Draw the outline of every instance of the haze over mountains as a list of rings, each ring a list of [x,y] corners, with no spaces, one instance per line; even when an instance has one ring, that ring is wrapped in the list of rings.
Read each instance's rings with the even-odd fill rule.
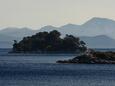
[[[95,17],[96,18],[93,18],[85,23],[81,25],[69,24],[59,27],[48,26],[42,27],[42,28],[38,30],[34,30],[27,28],[21,28],[23,29],[17,28],[11,28],[13,27],[6,28],[0,31],[0,48],[11,48],[13,43],[13,40],[20,40],[24,37],[27,36],[31,35],[30,36],[38,32],[47,31],[58,30],[63,35],[67,34],[71,34],[75,36],[78,36],[87,43],[88,46],[92,48],[115,48],[115,21],[110,19],[103,18],[99,18]]]

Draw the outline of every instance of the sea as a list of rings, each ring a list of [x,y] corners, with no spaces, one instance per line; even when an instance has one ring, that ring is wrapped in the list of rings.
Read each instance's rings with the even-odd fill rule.
[[[115,65],[113,64],[60,64],[55,62],[58,60],[64,60],[73,58],[77,55],[75,54],[9,54],[7,53],[11,50],[9,49],[0,49],[0,86],[115,86]],[[97,49],[97,51],[115,51],[115,49]]]

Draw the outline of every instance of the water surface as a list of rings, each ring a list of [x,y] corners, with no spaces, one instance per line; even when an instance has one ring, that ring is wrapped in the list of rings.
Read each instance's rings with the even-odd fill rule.
[[[0,54],[0,86],[115,86],[115,65],[99,64],[55,64],[56,60],[65,59],[69,59],[75,57],[75,55],[53,55],[18,55]]]

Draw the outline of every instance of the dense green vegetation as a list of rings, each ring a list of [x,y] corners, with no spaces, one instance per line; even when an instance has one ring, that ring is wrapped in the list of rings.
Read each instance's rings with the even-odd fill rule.
[[[30,53],[34,52],[39,53],[45,53],[54,52],[52,53],[61,52],[67,53],[70,52],[84,52],[86,49],[85,43],[82,41],[77,37],[75,37],[71,35],[66,35],[63,39],[61,36],[60,32],[59,32],[55,30],[54,31],[48,32],[40,32],[36,34],[31,36],[25,37],[19,42],[18,43],[15,39],[14,41],[13,48],[13,52],[18,53]]]

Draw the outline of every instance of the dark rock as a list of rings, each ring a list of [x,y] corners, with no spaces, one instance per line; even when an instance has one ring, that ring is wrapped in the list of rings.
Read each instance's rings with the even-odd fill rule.
[[[91,52],[90,54],[86,54],[78,56],[72,59],[62,61],[60,60],[56,62],[58,63],[80,63],[93,64],[115,64],[115,52]]]

